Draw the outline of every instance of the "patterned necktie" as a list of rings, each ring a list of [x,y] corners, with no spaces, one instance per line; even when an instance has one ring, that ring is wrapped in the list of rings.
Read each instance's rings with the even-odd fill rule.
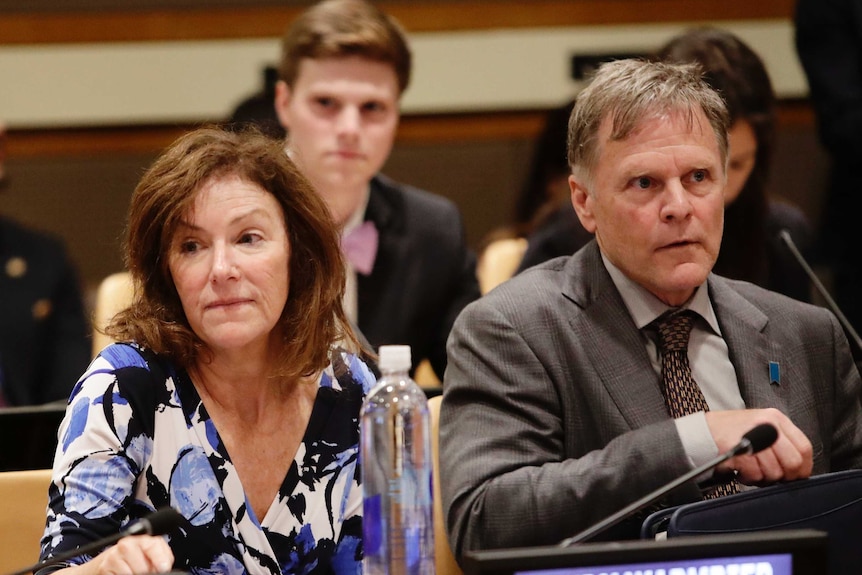
[[[700,411],[707,412],[709,408],[702,392],[692,375],[687,353],[690,334],[693,324],[693,312],[686,310],[681,312],[665,315],[656,320],[659,338],[659,346],[661,353],[661,372],[663,392],[668,411],[674,419]],[[705,500],[740,492],[738,484],[735,479],[713,487],[704,493]]]

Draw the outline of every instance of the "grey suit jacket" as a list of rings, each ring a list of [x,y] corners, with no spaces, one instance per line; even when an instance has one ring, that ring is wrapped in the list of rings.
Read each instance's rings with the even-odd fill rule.
[[[448,346],[449,360],[441,416],[441,484],[450,540],[458,557],[466,550],[555,543],[591,525],[691,469],[661,395],[658,376],[651,365],[641,337],[602,262],[597,245],[593,241],[573,256],[555,259],[520,274],[465,309],[456,322]],[[860,420],[860,379],[839,324],[828,311],[747,284],[710,275],[708,289],[748,408],[775,407],[784,412],[813,441],[815,474],[862,465],[862,426]],[[693,482],[675,491],[665,503],[673,505],[701,498]],[[608,538],[636,537],[634,521],[607,534]],[[770,383],[768,362],[780,363],[780,383]]]

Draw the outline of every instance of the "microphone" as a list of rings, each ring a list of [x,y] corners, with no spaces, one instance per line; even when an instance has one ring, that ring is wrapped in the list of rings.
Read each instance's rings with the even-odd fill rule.
[[[94,552],[99,551],[125,537],[144,534],[151,535],[165,535],[170,533],[180,526],[185,519],[180,513],[171,507],[164,507],[142,518],[120,532],[92,542],[65,553],[63,553],[14,572],[8,575],[25,575],[43,568],[61,563],[73,558]]]
[[[789,250],[815,287],[819,294],[825,301],[830,309],[837,318],[845,331],[855,344],[858,350],[862,351],[862,340],[845,316],[836,303],[800,252],[787,229],[782,229],[778,234],[779,238],[783,241]]]
[[[733,457],[740,455],[747,455],[759,452],[771,446],[776,440],[778,436],[777,430],[772,424],[764,423],[756,426],[747,432],[737,444],[726,452],[686,473],[675,480],[657,489],[590,527],[560,542],[558,547],[567,547],[587,540],[613,526],[637,512],[642,510],[659,500],[678,487]]]

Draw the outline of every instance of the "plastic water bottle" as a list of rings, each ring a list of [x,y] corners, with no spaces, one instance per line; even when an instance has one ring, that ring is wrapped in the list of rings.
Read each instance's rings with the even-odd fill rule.
[[[410,346],[381,346],[379,350],[379,367],[383,375],[364,401],[361,417],[361,464],[364,499],[363,520],[364,575],[435,575],[434,556],[432,492],[432,458],[430,418],[427,400],[423,391],[408,375],[411,359]]]

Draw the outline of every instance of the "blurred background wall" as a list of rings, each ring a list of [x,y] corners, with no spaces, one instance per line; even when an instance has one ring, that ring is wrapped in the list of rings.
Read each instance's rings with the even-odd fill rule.
[[[120,244],[128,199],[140,174],[165,145],[191,126],[226,119],[239,101],[261,88],[264,67],[278,62],[280,36],[289,21],[310,2],[233,0],[126,0],[121,4],[106,0],[0,0],[0,116],[9,124],[9,189],[0,196],[0,212],[64,237],[90,291],[104,276],[121,269]],[[799,205],[817,223],[827,161],[818,144],[805,82],[793,45],[793,0],[443,0],[396,0],[377,3],[398,18],[408,31],[415,57],[413,82],[403,98],[403,116],[395,149],[385,169],[389,175],[449,197],[463,209],[469,240],[475,245],[490,230],[508,220],[545,112],[573,97],[584,83],[573,77],[573,59],[625,53],[648,53],[687,27],[709,24],[733,30],[763,56],[780,99],[780,132],[771,190]]]

